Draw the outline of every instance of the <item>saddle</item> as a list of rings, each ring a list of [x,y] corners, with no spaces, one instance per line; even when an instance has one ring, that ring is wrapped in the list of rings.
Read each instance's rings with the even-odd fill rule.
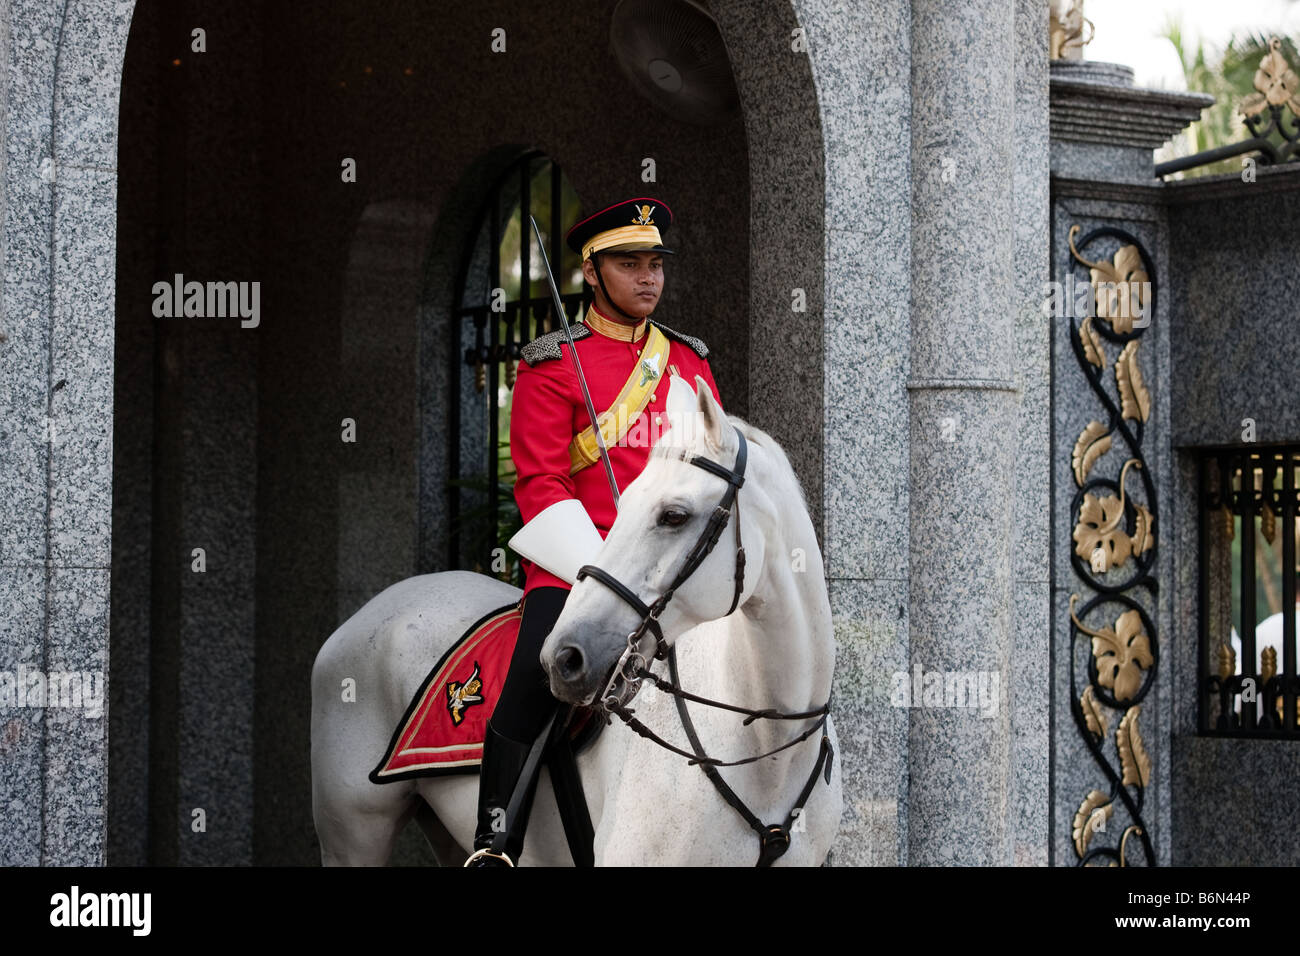
[[[522,600],[491,611],[473,625],[446,651],[422,682],[397,725],[383,758],[369,775],[370,782],[380,784],[419,777],[479,772],[487,723],[507,676],[522,617]],[[562,707],[552,724],[555,730],[547,741],[544,754],[571,854],[577,866],[588,867],[594,865],[594,831],[575,757],[593,743],[607,724],[593,708]]]
[[[371,782],[378,784],[420,777],[479,772],[486,726],[506,678],[522,618],[522,601],[497,608],[475,622],[442,656],[419,687],[395,729],[383,758],[369,775]],[[568,721],[563,747],[575,756],[590,746],[606,724],[591,708],[577,708]]]

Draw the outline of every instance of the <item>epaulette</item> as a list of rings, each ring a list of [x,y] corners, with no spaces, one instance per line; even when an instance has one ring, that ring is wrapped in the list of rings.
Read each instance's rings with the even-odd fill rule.
[[[669,328],[657,321],[652,322],[658,328],[670,339],[684,344],[691,348],[701,358],[706,358],[709,353],[708,348],[704,342],[698,338],[681,333]]]
[[[522,359],[530,366],[535,366],[543,361],[562,358],[561,343],[568,342],[563,328],[542,335],[523,346],[521,350]],[[581,322],[574,322],[569,325],[575,342],[592,335],[591,330]]]

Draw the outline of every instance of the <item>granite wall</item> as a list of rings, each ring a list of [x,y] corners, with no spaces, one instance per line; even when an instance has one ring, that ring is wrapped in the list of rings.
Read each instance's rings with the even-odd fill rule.
[[[1170,296],[1178,304],[1171,350],[1175,470],[1177,571],[1173,603],[1177,640],[1172,673],[1175,691],[1172,737],[1172,862],[1176,865],[1300,866],[1300,842],[1293,824],[1300,812],[1293,782],[1300,778],[1300,750],[1295,741],[1202,737],[1197,735],[1198,560],[1196,469],[1199,447],[1242,444],[1244,418],[1254,419],[1257,442],[1300,442],[1300,411],[1294,398],[1300,375],[1300,336],[1294,334],[1300,283],[1295,267],[1300,246],[1300,164],[1288,167],[1256,169],[1253,183],[1236,174],[1173,182],[1166,190],[1171,265]]]
[[[837,633],[837,721],[846,768],[846,809],[834,861],[855,864],[1046,862],[1046,734],[1041,719],[1048,693],[1040,677],[1048,655],[1041,624],[1047,607],[1046,478],[1048,338],[1034,307],[1047,269],[1047,6],[1028,1],[984,4],[975,13],[940,4],[877,2],[869,15],[832,3],[795,3],[815,78],[825,154],[825,553]],[[891,695],[895,675],[916,665],[947,670],[973,668],[998,674],[1004,693],[994,718],[898,704]],[[996,48],[999,54],[971,59],[962,50]],[[970,838],[971,820],[993,820]],[[919,66],[940,61],[952,69],[937,72]],[[996,575],[984,566],[995,555]]]
[[[1296,269],[1300,239],[1300,168],[1293,164],[1277,168],[1257,167],[1250,183],[1237,174],[1170,183],[1167,196],[1173,273],[1170,277],[1171,293],[1181,305],[1172,350],[1172,398],[1178,413],[1173,422],[1173,442],[1177,447],[1241,443],[1244,418],[1254,419],[1258,443],[1300,441],[1300,405],[1294,398],[1300,367],[1300,336],[1289,333],[1296,323],[1296,302],[1300,297],[1300,271]]]

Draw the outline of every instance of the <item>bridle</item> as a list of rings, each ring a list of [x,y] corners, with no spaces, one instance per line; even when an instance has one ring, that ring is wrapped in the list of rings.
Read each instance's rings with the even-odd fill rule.
[[[640,615],[640,623],[631,633],[600,698],[603,710],[618,716],[636,733],[700,766],[722,796],[759,835],[760,853],[756,866],[768,866],[785,853],[790,843],[790,833],[822,771],[829,785],[834,754],[825,728],[831,701],[814,710],[800,713],[784,713],[770,709],[756,711],[690,694],[680,687],[675,649],[667,644],[658,619],[678,588],[690,577],[715,547],[730,518],[734,503],[736,513],[735,530],[736,551],[733,599],[725,617],[735,612],[744,587],[745,555],[741,535],[738,492],[745,480],[748,443],[739,429],[733,429],[739,443],[734,470],[694,454],[684,460],[723,479],[728,485],[674,580],[653,604],[647,605],[636,593],[596,565],[583,565],[577,573],[577,581],[590,576],[612,590]],[[764,824],[725,782],[716,768],[753,763],[799,744],[820,729],[823,733],[818,757],[796,803],[782,824]],[[747,715],[745,727],[757,719],[793,720],[819,718],[812,726],[785,744],[766,753],[728,763],[702,754],[702,747],[686,707],[686,700]],[[688,752],[662,740],[637,719],[625,702],[635,697],[643,680],[672,695],[692,750]],[[646,657],[639,648],[648,630],[655,641],[654,659],[668,661],[671,679],[666,682],[648,669]],[[626,686],[622,692],[615,689],[620,681]]]
[[[715,547],[729,520],[733,503],[737,507],[736,536],[736,566],[733,599],[726,616],[734,612],[743,589],[745,566],[745,555],[741,538],[737,493],[743,484],[747,455],[747,445],[744,436],[736,429],[739,446],[734,471],[701,456],[691,456],[687,461],[724,479],[728,485],[682,567],[670,585],[652,605],[647,605],[630,589],[604,570],[594,565],[582,565],[577,574],[577,581],[589,576],[603,583],[634,608],[641,618],[640,624],[628,637],[628,647],[620,658],[601,698],[608,711],[611,699],[617,704],[619,697],[611,694],[615,684],[621,679],[632,685],[638,685],[639,681],[634,672],[646,664],[645,657],[637,650],[648,629],[656,641],[655,659],[664,660],[669,651],[658,619],[680,586],[694,573]]]

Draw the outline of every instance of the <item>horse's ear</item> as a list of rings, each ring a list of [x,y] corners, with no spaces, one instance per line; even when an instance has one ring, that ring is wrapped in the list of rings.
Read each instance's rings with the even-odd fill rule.
[[[670,377],[670,385],[665,405],[665,410],[668,414],[678,416],[687,415],[695,411],[697,400],[696,392],[685,379],[673,373]]]
[[[670,377],[669,391],[665,403],[665,412],[670,426],[658,439],[667,445],[684,448],[688,446],[692,435],[697,433],[699,418],[697,410],[697,397],[695,391],[685,378],[675,374]]]
[[[706,442],[714,451],[721,452],[725,450],[726,440],[729,434],[725,414],[715,399],[707,382],[698,373],[696,377],[697,409],[700,415]]]

